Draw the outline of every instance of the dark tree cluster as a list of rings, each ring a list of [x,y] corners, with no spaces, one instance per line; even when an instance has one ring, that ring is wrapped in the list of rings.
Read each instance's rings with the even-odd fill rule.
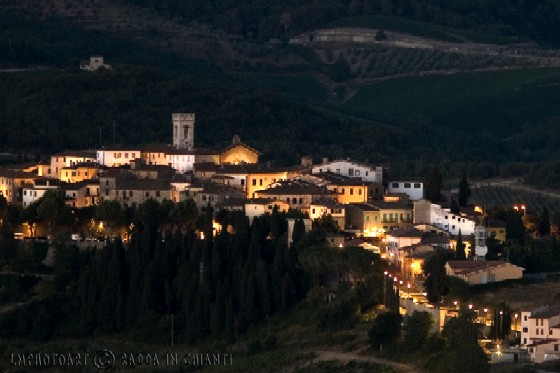
[[[311,0],[300,2],[286,2],[262,1],[257,3],[247,0],[236,2],[215,1],[211,2],[199,2],[192,0],[120,0],[124,2],[154,8],[165,14],[181,16],[190,21],[194,20],[211,25],[229,32],[263,40],[295,34],[322,26],[328,23],[345,17],[378,15],[395,16],[438,24],[446,26],[502,35],[510,35],[529,36],[548,43],[559,43],[560,39],[556,29],[560,16],[560,9],[557,2],[553,0],[534,2],[528,0],[514,2],[502,0],[498,1],[486,0],[473,2],[429,0],[354,0],[350,1],[332,0],[325,1]]]
[[[39,310],[40,321],[54,327],[45,329],[35,338],[43,340],[59,335],[90,335],[94,333],[111,334],[125,331],[138,338],[160,341],[169,340],[170,315],[175,315],[175,340],[190,343],[210,339],[225,339],[230,341],[258,321],[286,309],[305,295],[307,283],[296,264],[297,258],[295,250],[287,247],[285,237],[287,226],[284,216],[276,213],[255,219],[250,225],[245,215],[221,214],[222,231],[213,237],[212,215],[211,211],[199,219],[197,233],[192,229],[185,233],[175,230],[162,235],[157,218],[147,213],[139,218],[126,248],[119,239],[109,243],[105,249],[81,254],[74,248],[60,248],[55,269],[56,296],[32,305]],[[24,309],[2,319],[1,335],[5,336],[28,335],[39,321]]]

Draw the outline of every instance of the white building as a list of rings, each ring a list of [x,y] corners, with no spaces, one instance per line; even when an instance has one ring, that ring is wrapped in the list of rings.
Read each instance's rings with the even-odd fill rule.
[[[521,313],[521,338],[520,343],[522,348],[527,350],[532,361],[536,363],[541,363],[545,361],[560,359],[560,309],[556,307],[545,306],[531,311]]]
[[[81,61],[80,64],[80,69],[86,71],[96,71],[100,69],[105,69],[110,70],[112,69],[111,65],[105,64],[104,61],[104,57],[99,55],[91,55],[89,61]]]
[[[386,190],[387,194],[396,194],[403,193],[408,195],[409,199],[413,201],[422,199],[424,196],[424,182],[417,180],[405,180],[397,181],[399,180],[394,180],[387,183]]]
[[[475,226],[475,221],[468,218],[468,217],[451,213],[450,209],[445,209],[438,205],[422,199],[414,202],[414,224],[430,224],[445,230],[457,237],[460,231],[463,237],[474,234]]]
[[[36,180],[35,184],[25,184],[22,190],[23,208],[25,208],[37,201],[44,196],[47,191],[59,189],[59,185],[56,181],[48,180]]]
[[[267,213],[269,214],[273,213],[274,207],[277,207],[278,212],[287,212],[289,209],[289,204],[282,201],[264,198],[259,198],[255,199],[251,199],[246,201],[245,206],[245,214],[249,219],[251,223],[255,218],[263,215]]]
[[[184,173],[193,170],[196,159],[195,152],[189,150],[183,149],[177,149],[167,155],[167,161],[169,165],[180,173]]]
[[[381,166],[374,166],[363,163],[356,162],[348,160],[336,160],[329,162],[324,162],[320,165],[313,166],[312,171],[313,174],[331,172],[348,177],[359,178],[363,181],[378,183],[382,183],[383,174],[383,170]]]
[[[135,159],[140,158],[142,152],[138,149],[106,148],[105,149],[97,150],[97,155],[96,159],[99,165],[109,167],[118,167],[128,165]]]

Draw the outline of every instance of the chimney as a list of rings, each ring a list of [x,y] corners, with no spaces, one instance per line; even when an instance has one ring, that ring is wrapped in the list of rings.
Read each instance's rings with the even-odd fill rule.
[[[323,157],[322,160],[322,164],[327,164],[329,162],[328,157]]]

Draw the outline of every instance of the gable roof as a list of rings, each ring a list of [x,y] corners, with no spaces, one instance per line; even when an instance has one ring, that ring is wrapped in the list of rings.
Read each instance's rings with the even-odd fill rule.
[[[222,155],[237,147],[242,147],[258,155],[261,155],[261,152],[242,142],[234,142],[222,150],[221,153]]]
[[[466,260],[464,261],[448,261],[447,264],[453,271],[456,275],[470,275],[476,273],[483,272],[492,269],[506,266],[510,266],[519,268],[524,271],[524,268],[519,267],[512,264],[508,262],[502,261],[478,261]]]

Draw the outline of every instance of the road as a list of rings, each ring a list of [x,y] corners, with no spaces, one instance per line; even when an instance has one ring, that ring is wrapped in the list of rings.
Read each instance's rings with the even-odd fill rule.
[[[323,361],[337,361],[345,363],[352,361],[365,362],[388,366],[400,373],[420,373],[420,370],[414,366],[410,364],[396,362],[381,358],[369,355],[363,355],[364,350],[358,351],[345,352],[325,350],[313,351],[316,355],[310,364],[314,364]]]

